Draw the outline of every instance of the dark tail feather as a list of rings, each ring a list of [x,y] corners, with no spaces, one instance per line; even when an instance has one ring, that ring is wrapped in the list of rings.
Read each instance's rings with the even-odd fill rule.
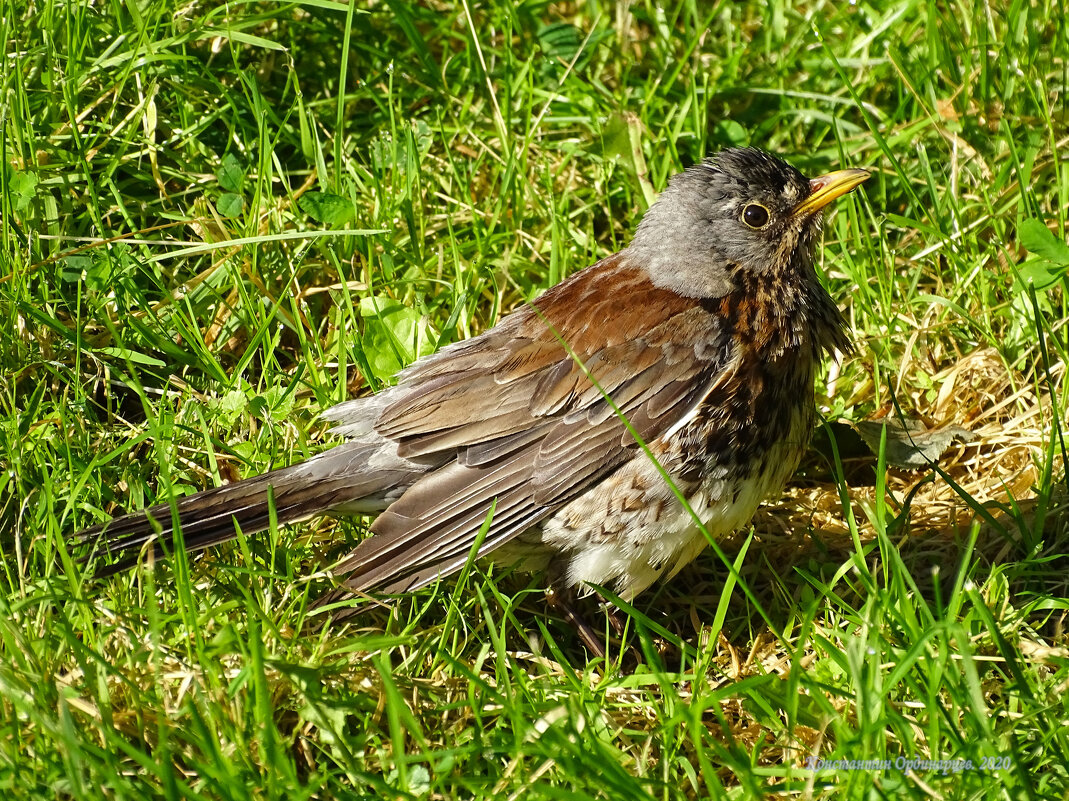
[[[82,542],[95,542],[86,560],[102,554],[119,560],[99,568],[97,574],[103,577],[125,569],[136,563],[142,550],[152,541],[157,556],[174,550],[175,542],[172,509],[176,510],[185,550],[195,551],[232,539],[240,531],[248,535],[270,527],[271,497],[278,525],[292,523],[347,505],[354,511],[376,511],[386,507],[386,493],[408,486],[418,478],[419,472],[401,467],[372,470],[368,463],[380,448],[359,443],[338,446],[303,463],[176,500],[171,504],[161,504],[79,532],[76,536]]]

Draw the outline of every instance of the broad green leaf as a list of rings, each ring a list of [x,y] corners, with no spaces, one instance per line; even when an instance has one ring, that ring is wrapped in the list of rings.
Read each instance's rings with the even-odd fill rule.
[[[238,217],[242,212],[244,204],[244,198],[238,194],[229,192],[221,195],[218,200],[217,204],[217,208],[219,212],[223,217],[228,218]]]
[[[1027,250],[1059,266],[1069,267],[1069,245],[1055,236],[1044,223],[1034,218],[1030,218],[1023,221],[1020,227],[1020,240]]]
[[[6,165],[8,186],[13,210],[17,212],[25,210],[29,205],[35,194],[38,181],[36,174],[26,171],[20,171]]]
[[[400,370],[420,357],[432,353],[437,336],[425,319],[416,311],[393,299],[379,296],[362,298],[360,304],[361,315],[367,319],[365,333],[361,341],[365,356],[376,378],[382,381],[390,381]]]
[[[228,192],[235,193],[241,193],[245,179],[245,171],[242,162],[232,153],[227,153],[224,157],[221,165],[216,175],[221,187]]]
[[[346,198],[334,194],[321,192],[308,192],[302,196],[299,202],[300,208],[314,220],[325,225],[342,225],[355,218],[355,210],[351,201]]]
[[[1066,273],[1066,268],[1044,259],[1032,259],[1021,265],[1018,269],[1019,276],[1024,287],[1031,285],[1038,290],[1044,290],[1060,281]]]

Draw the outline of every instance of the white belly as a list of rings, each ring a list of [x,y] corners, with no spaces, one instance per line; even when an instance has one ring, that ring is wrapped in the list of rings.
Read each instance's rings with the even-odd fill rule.
[[[711,539],[719,539],[747,525],[762,500],[779,493],[795,469],[802,449],[797,441],[773,447],[764,459],[768,469],[747,478],[725,478],[714,470],[699,483],[682,489],[688,505],[680,503],[650,459],[641,457],[621,468],[594,492],[587,493],[566,505],[542,525],[541,544],[564,554],[563,579],[572,586],[590,583],[611,587],[622,597],[629,600],[661,576],[670,577],[695,558]],[[800,418],[791,433],[801,437],[805,424]]]

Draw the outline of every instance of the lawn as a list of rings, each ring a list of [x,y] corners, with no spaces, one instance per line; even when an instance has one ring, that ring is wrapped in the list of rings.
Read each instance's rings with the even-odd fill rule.
[[[468,798],[533,799],[824,798],[1063,798],[1069,796],[1069,494],[1066,475],[1069,159],[1069,25],[1052,0],[851,2],[481,3],[472,2],[112,3],[0,0],[3,70],[0,267],[0,632],[0,792],[7,798]],[[99,581],[72,535],[117,513],[299,461],[333,443],[319,414],[335,402],[379,389],[414,358],[478,333],[568,275],[626,245],[645,209],[672,174],[727,145],[758,145],[810,174],[867,166],[874,176],[828,215],[820,276],[849,319],[856,350],[827,365],[816,383],[821,426],[794,482],[744,529],[622,609],[627,631],[605,660],[590,657],[567,622],[547,608],[541,579],[480,564],[411,597],[371,598],[348,624],[314,627],[308,605],[330,586],[323,572],[366,534],[366,519],[318,519]]]

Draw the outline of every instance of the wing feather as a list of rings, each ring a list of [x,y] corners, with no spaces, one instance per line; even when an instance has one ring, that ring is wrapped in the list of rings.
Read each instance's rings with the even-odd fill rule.
[[[400,455],[437,455],[446,465],[421,477],[373,523],[373,533],[335,570],[349,589],[414,589],[463,566],[492,505],[496,509],[479,555],[489,553],[596,484],[641,452],[621,414],[648,444],[677,427],[733,365],[730,333],[720,329],[717,316],[697,301],[653,286],[641,269],[628,263],[626,250],[582,272],[542,296],[481,337],[444,350],[401,374],[398,399],[385,408],[375,427],[378,433],[399,442]]]

